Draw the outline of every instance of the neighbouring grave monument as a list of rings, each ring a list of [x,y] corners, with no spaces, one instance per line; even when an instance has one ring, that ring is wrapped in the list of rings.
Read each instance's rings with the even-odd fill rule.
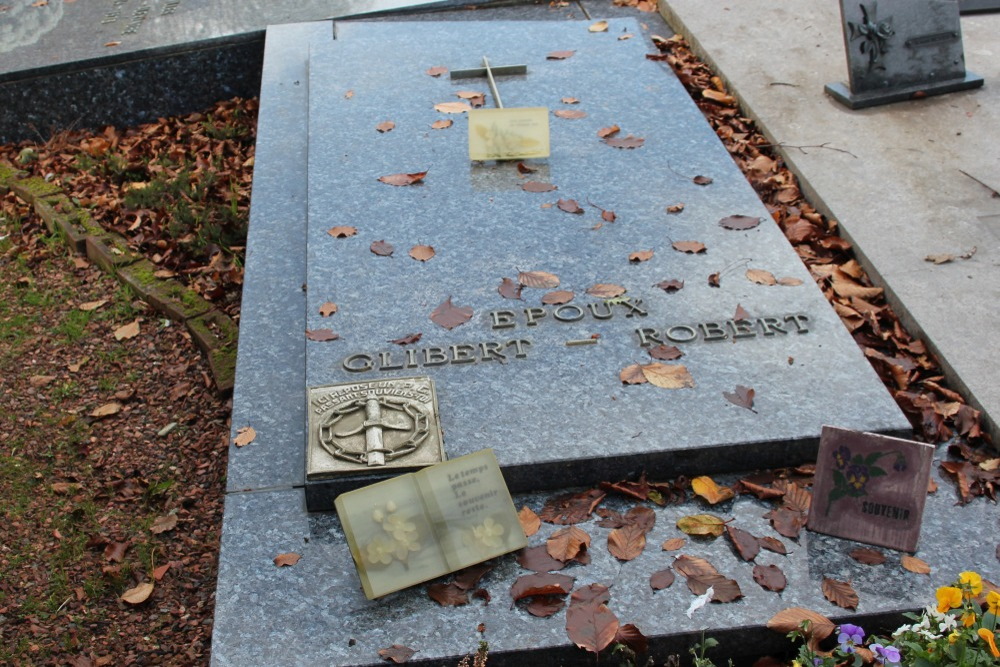
[[[226,96],[254,96],[258,92],[264,30],[267,25],[390,12],[402,8],[431,8],[462,4],[459,0],[216,0],[6,0],[0,4],[0,143],[43,136],[53,129],[147,122],[163,115],[197,111]]]
[[[908,424],[679,82],[668,69],[647,59],[638,22],[612,19],[605,33],[589,22],[452,22],[296,24],[268,29],[233,424],[256,429],[251,443],[231,449],[213,644],[213,664],[379,664],[379,650],[401,644],[420,651],[412,659],[452,663],[486,639],[492,664],[554,663],[580,657],[566,633],[567,613],[538,618],[508,600],[511,583],[524,572],[510,555],[468,580],[433,583],[459,600],[443,607],[419,585],[368,601],[347,543],[356,518],[377,523],[409,552],[410,527],[397,525],[384,493],[358,510],[343,506],[347,527],[330,510],[342,492],[371,493],[371,482],[406,483],[389,464],[405,469],[427,463],[407,458],[441,446],[449,460],[492,448],[516,505],[540,509],[549,492],[646,475],[652,480],[811,461],[824,423],[860,430],[903,434]],[[683,651],[705,626],[731,650],[765,650],[758,637],[765,619],[787,606],[829,606],[818,590],[823,578],[852,579],[862,596],[861,615],[893,613],[925,604],[926,582],[900,570],[861,570],[840,538],[803,533],[785,555],[761,552],[759,566],[784,568],[790,583],[781,596],[754,583],[749,563],[735,561],[725,544],[691,540],[683,554],[710,559],[742,585],[742,595],[686,617],[691,592],[649,583],[673,558],[652,546],[679,535],[676,521],[705,507],[693,500],[648,511],[645,555],[623,564],[603,546],[609,527],[584,523],[593,540],[589,565],[567,568],[562,588],[613,583],[612,604],[622,623],[637,623],[655,651]],[[476,67],[484,57],[497,64],[524,63],[528,71],[496,78],[506,108],[550,108],[550,157],[523,162],[471,162],[468,155],[467,110],[492,100],[484,79],[449,79],[446,70]],[[930,497],[935,525],[925,526],[920,554],[951,573],[968,566],[972,545],[954,545],[941,530],[958,519],[950,497]],[[754,535],[772,532],[761,501],[743,496],[714,508]],[[283,551],[302,554],[295,566],[277,568],[272,560]],[[386,565],[387,549],[376,543],[370,558]],[[478,481],[457,491],[493,493]],[[420,508],[433,493],[419,492],[409,505]]]
[[[958,0],[840,0],[850,84],[828,83],[825,90],[839,102],[853,109],[857,109],[975,88],[983,85],[983,77],[966,71],[961,32]]]

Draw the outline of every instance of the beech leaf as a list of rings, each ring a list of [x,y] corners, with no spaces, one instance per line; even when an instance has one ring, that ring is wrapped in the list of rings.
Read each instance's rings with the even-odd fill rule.
[[[548,192],[556,190],[557,186],[548,183],[544,183],[536,181],[526,181],[521,186],[522,190],[529,192],[538,193]]]
[[[724,520],[716,516],[708,514],[699,514],[695,515],[688,515],[677,520],[676,524],[677,528],[688,535],[698,535],[702,536],[709,535],[716,537],[720,536],[724,533],[725,524]]]
[[[739,556],[746,561],[753,561],[759,553],[760,549],[760,545],[756,537],[747,531],[741,529],[727,524],[726,529],[726,535],[735,548]]]
[[[551,292],[544,295],[541,300],[542,303],[548,305],[562,305],[571,301],[574,297],[574,293],[572,291],[562,290]]]
[[[692,479],[691,483],[693,492],[704,499],[709,503],[714,505],[724,501],[732,499],[735,495],[733,490],[729,487],[719,487],[709,476],[701,476]]]
[[[906,555],[901,555],[901,566],[908,571],[917,574],[924,574],[929,575],[931,571],[929,564],[925,561],[917,557]],[[998,558],[1000,558],[1000,551],[998,551]]]
[[[510,592],[514,601],[538,595],[567,595],[571,590],[574,581],[573,577],[556,573],[536,573],[521,576],[512,584]]]
[[[450,119],[441,119],[432,123],[430,127],[436,130],[447,129],[453,125],[454,121]]]
[[[825,576],[822,582],[822,590],[825,598],[834,604],[846,609],[857,609],[859,599],[857,594],[849,582],[833,579]]]
[[[612,530],[608,537],[608,547],[611,554],[616,558],[623,561],[629,561],[639,556],[643,552],[646,543],[645,536],[646,531],[637,525],[626,525],[626,526]]]
[[[774,565],[766,565],[756,564],[753,569],[753,579],[763,588],[770,591],[777,592],[783,591],[787,584],[787,580],[781,569]]]
[[[546,550],[551,557],[564,562],[575,559],[590,546],[591,538],[586,532],[575,526],[569,526],[552,534],[546,541]]]
[[[327,342],[337,340],[341,337],[330,329],[318,329],[312,330],[306,329],[305,334],[307,339],[318,342]]]
[[[596,507],[606,496],[605,492],[598,489],[591,489],[586,491],[565,493],[548,499],[539,514],[540,518],[546,522],[560,525],[564,525],[580,523],[588,520]]]
[[[511,279],[504,277],[498,289],[498,291],[501,296],[506,299],[517,300],[521,300],[521,296],[522,286]]]
[[[597,654],[606,648],[614,639],[620,624],[616,616],[603,604],[580,604],[571,606],[567,609],[566,618],[566,628],[568,637],[579,647]]]
[[[453,582],[448,583],[438,583],[432,584],[427,587],[427,592],[429,597],[440,605],[445,607],[466,605],[469,602],[468,591],[461,588]]]
[[[554,274],[543,271],[526,271],[518,273],[518,281],[523,287],[538,288],[554,288],[559,286],[560,282],[559,278]]]
[[[114,415],[120,412],[122,408],[121,404],[117,402],[109,402],[98,407],[91,411],[90,416],[98,419]]]
[[[395,186],[407,186],[422,182],[428,171],[422,171],[424,172],[402,173],[392,174],[379,177],[378,179],[380,182]]]
[[[676,346],[661,344],[652,347],[648,349],[649,355],[653,358],[662,361],[672,361],[680,358],[683,356],[683,352]]]
[[[395,644],[390,647],[379,649],[378,653],[385,661],[390,661],[396,664],[401,664],[407,662],[416,652],[415,650],[402,645]],[[446,69],[444,68],[431,68],[434,69]]]
[[[335,226],[328,230],[328,234],[335,238],[345,238],[353,236],[357,234],[357,229],[352,226]]]
[[[433,77],[439,77],[443,74],[448,72],[448,68],[441,66],[435,66],[427,69],[425,73]]]
[[[692,180],[693,183],[697,185],[705,186],[712,183],[713,179],[709,177],[701,175],[696,175]]]
[[[541,524],[541,519],[536,513],[527,506],[523,506],[518,515],[519,521],[526,537],[529,537],[538,532]]]
[[[666,207],[666,211],[671,214],[677,214],[682,212],[685,207],[685,203],[678,203],[676,204],[670,205]]]
[[[280,554],[273,559],[275,566],[280,567],[284,567],[293,566],[298,563],[302,555],[294,552],[289,552]]]
[[[390,131],[395,128],[395,123],[392,121],[385,121],[376,125],[376,130],[380,133],[385,133]]]
[[[571,57],[575,54],[575,50],[562,50],[560,51],[554,51],[549,53],[546,58],[550,60],[563,60]]]
[[[803,284],[803,281],[800,279],[792,277],[783,277],[777,280],[777,284],[784,286],[798,286]]]
[[[787,555],[788,551],[784,544],[776,538],[768,536],[758,538],[758,542],[762,548],[783,555]]]
[[[654,250],[643,250],[641,251],[635,251],[629,254],[628,261],[631,263],[639,263],[650,260],[654,255]]]
[[[583,214],[584,210],[579,206],[577,201],[572,199],[560,199],[556,202],[559,209],[568,213],[577,214]]]
[[[532,597],[526,608],[529,613],[534,616],[543,618],[551,616],[559,612],[565,606],[566,602],[564,597],[556,595],[539,595]]]
[[[724,397],[730,402],[738,406],[749,410],[756,413],[753,407],[755,391],[752,388],[740,385],[736,385],[734,392],[722,392]]]
[[[712,600],[720,602],[731,602],[743,596],[738,583],[734,580],[726,577],[718,572],[710,562],[703,558],[681,555],[674,560],[673,569],[686,578],[689,590],[697,595],[701,595],[710,589],[714,589]]]
[[[177,526],[178,521],[178,517],[176,513],[169,513],[156,518],[150,527],[150,533],[158,534],[172,530]]]
[[[607,32],[609,24],[607,20],[601,20],[592,24],[588,27],[588,31],[593,33],[600,32]]]
[[[82,303],[78,306],[79,310],[86,312],[90,312],[99,308],[106,304],[109,301],[106,299],[102,299],[100,300]]]
[[[673,279],[668,279],[652,285],[669,293],[677,292],[684,287],[684,281]]]
[[[555,571],[563,569],[568,562],[555,559],[549,554],[545,545],[538,545],[531,547],[527,547],[517,552],[516,558],[520,566],[525,569],[532,570],[539,573]]]
[[[453,329],[469,321],[473,315],[473,309],[470,307],[461,307],[453,305],[451,295],[431,313],[430,318],[434,323],[449,330]]]
[[[752,229],[758,226],[762,222],[762,218],[758,217],[742,215],[730,215],[720,220],[719,225],[727,229],[740,231]]]
[[[752,282],[766,286],[774,285],[778,282],[775,277],[771,272],[761,269],[756,269],[750,268],[745,273],[746,277]]]
[[[648,382],[640,364],[631,364],[620,371],[619,377],[621,382],[628,385],[643,384]]]
[[[626,292],[625,288],[619,285],[611,284],[596,284],[586,290],[586,293],[592,296],[605,299],[611,298],[615,298],[622,295]]]
[[[625,137],[605,137],[603,140],[604,143],[610,146],[621,149],[634,149],[640,147],[644,144],[644,138],[638,137],[630,134]]]
[[[656,362],[641,366],[643,374],[649,383],[661,388],[670,389],[693,388],[695,384],[692,377],[684,365],[674,364],[664,364]]]
[[[120,599],[125,602],[133,605],[137,605],[146,601],[150,596],[154,589],[154,582],[145,582],[125,591]]]
[[[579,119],[587,116],[586,112],[574,109],[558,109],[553,112],[555,116],[567,119]]]
[[[796,630],[801,630],[808,639],[808,643],[814,650],[818,644],[832,634],[836,626],[831,620],[819,613],[799,607],[783,609],[768,620],[767,628],[784,635]],[[809,621],[804,630],[802,628],[804,621]]]
[[[616,134],[620,131],[620,127],[617,125],[613,125],[609,127],[602,128],[597,132],[597,136],[603,139],[612,136]]]
[[[662,550],[667,551],[674,551],[678,550],[684,546],[687,541],[685,538],[675,537],[676,538],[671,538],[663,542],[661,546]]]
[[[565,104],[577,104],[581,101],[577,98],[573,97],[563,97],[560,101]]]
[[[672,569],[668,567],[668,568],[653,573],[650,577],[650,587],[655,591],[661,590],[667,588],[673,584],[675,580],[675,575]]]
[[[614,638],[614,642],[618,644],[623,644],[632,649],[632,651],[638,655],[645,655],[648,651],[648,640],[634,624],[627,624],[619,627]]]
[[[451,101],[439,103],[434,105],[434,109],[439,112],[452,114],[468,112],[472,110],[472,106],[466,102],[460,102]]]
[[[885,555],[879,550],[868,548],[856,548],[849,552],[850,557],[863,564],[870,565],[878,565],[883,564],[886,560]]]
[[[395,250],[393,245],[382,240],[378,240],[373,242],[370,246],[370,252],[379,256],[391,256]]]
[[[117,328],[114,332],[115,339],[120,341],[130,339],[136,337],[140,332],[140,324],[138,319],[137,319],[130,323]]]
[[[679,241],[673,243],[672,246],[676,251],[692,254],[698,254],[706,252],[706,247],[703,243],[696,241]]]
[[[409,252],[409,256],[415,260],[425,262],[434,257],[436,253],[433,247],[428,245],[414,245]]]
[[[320,306],[319,310],[319,314],[323,317],[328,317],[334,315],[338,310],[338,306],[331,302],[325,302]]]
[[[232,443],[237,447],[242,447],[252,442],[256,436],[256,432],[254,428],[250,426],[247,426],[237,429],[236,435]]]

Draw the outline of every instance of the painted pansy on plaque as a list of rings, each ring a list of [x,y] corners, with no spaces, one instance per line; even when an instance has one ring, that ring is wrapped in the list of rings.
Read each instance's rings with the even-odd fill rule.
[[[487,449],[337,496],[335,503],[366,597],[373,599],[524,547],[527,541],[492,449]]]
[[[810,530],[905,551],[914,551],[917,545],[934,449],[929,445],[892,437],[824,426],[821,435],[811,509],[807,525]]]

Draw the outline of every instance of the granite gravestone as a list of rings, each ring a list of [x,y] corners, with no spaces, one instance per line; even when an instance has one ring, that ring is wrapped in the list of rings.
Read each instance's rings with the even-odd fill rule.
[[[957,0],[840,0],[849,73],[849,86],[835,82],[827,85],[825,90],[838,102],[855,109],[975,88],[983,85],[983,78],[965,69]]]
[[[526,571],[507,555],[478,583],[494,597],[488,606],[476,598],[468,604],[445,608],[430,599],[425,586],[409,588],[375,601],[365,599],[339,519],[332,513],[306,511],[304,495],[306,402],[304,350],[308,342],[301,332],[307,327],[305,247],[309,50],[329,46],[333,32],[329,24],[314,23],[272,27],[267,37],[237,378],[233,401],[233,428],[253,424],[258,436],[249,446],[230,449],[212,643],[212,664],[221,667],[260,665],[385,665],[378,651],[399,643],[419,651],[413,659],[453,665],[485,639],[490,645],[490,665],[569,664],[589,659],[567,638],[565,613],[539,619],[509,602],[511,584]],[[735,603],[707,605],[690,619],[682,613],[694,597],[680,582],[665,590],[651,590],[649,575],[670,565],[673,556],[654,546],[681,534],[674,525],[680,517],[707,511],[700,499],[654,509],[657,517],[643,556],[623,565],[604,547],[611,531],[590,520],[580,526],[592,536],[591,566],[567,568],[578,589],[593,583],[613,584],[611,607],[622,623],[634,622],[650,640],[650,654],[661,664],[672,654],[684,655],[704,631],[722,642],[714,656],[749,656],[788,649],[787,639],[764,628],[765,618],[796,605],[866,625],[879,616],[919,608],[932,599],[933,586],[944,584],[973,562],[991,581],[1000,576],[996,563],[984,557],[978,540],[953,540],[955,525],[995,525],[995,511],[987,503],[957,507],[940,470],[932,473],[942,490],[928,497],[919,556],[934,567],[933,582],[900,569],[898,554],[887,554],[888,563],[874,567],[858,564],[848,554],[858,544],[805,531],[786,557],[762,550],[757,563],[782,567],[790,584],[779,596],[754,583],[751,565],[738,560],[725,543],[690,540],[682,553],[708,558],[726,575],[737,579],[746,597]],[[670,127],[707,145],[715,141],[702,118],[688,111],[691,101],[669,71],[644,59],[644,49],[636,48],[630,59],[615,60],[614,69],[599,67],[584,80],[602,82],[606,72],[635,72],[646,85],[667,79],[663,102],[670,110],[686,119]],[[743,494],[713,509],[755,535],[778,537],[764,517],[771,504]],[[579,27],[549,22],[517,25],[517,41],[561,48]],[[825,575],[851,580],[861,598],[857,613],[842,610],[825,601],[819,586]],[[491,10],[474,16],[551,18],[547,5],[534,10]],[[417,22],[398,26],[392,45],[423,39],[423,27]],[[516,495],[515,506],[539,509],[552,492]],[[642,34],[635,20],[611,20],[611,35]],[[271,560],[285,551],[299,553],[303,558],[293,567],[276,568]],[[529,544],[542,546],[557,527],[545,523]],[[644,86],[636,85],[616,107],[628,108]],[[673,478],[674,470],[659,467],[648,471],[653,479]],[[656,174],[647,188],[670,187],[667,175]],[[624,512],[633,504],[608,498],[605,506]],[[654,17],[643,18],[660,35],[669,29]],[[712,148],[712,162],[729,163],[727,154]],[[518,104],[507,92],[511,81],[502,80],[505,103]],[[715,476],[720,485],[732,483],[738,476]],[[409,260],[404,249],[385,261]],[[710,461],[700,472],[712,474],[718,461]],[[888,415],[885,420],[902,429],[902,420]],[[377,122],[400,117],[385,110]],[[377,53],[391,52],[386,44],[374,43]],[[476,48],[470,56],[473,66],[482,55]],[[567,474],[554,483],[573,485]],[[792,412],[799,397],[786,398]],[[310,306],[308,327],[316,327]],[[582,43],[591,48],[611,41]],[[787,367],[787,356],[774,364]],[[319,324],[336,327],[332,319]]]
[[[167,114],[198,110],[218,100],[237,95],[248,97],[258,94],[264,30],[267,25],[388,12],[402,8],[437,8],[460,4],[461,0],[186,0],[126,0],[66,1],[5,0],[0,7],[0,143],[38,136],[57,128],[145,122]]]
[[[677,82],[645,59],[643,43],[562,23],[552,38],[534,43],[508,39],[516,23],[421,23],[422,39],[400,41],[398,25],[338,23],[335,41],[313,50],[310,57],[308,186],[307,330],[329,329],[338,339],[306,342],[306,385],[346,397],[347,402],[310,398],[309,455],[309,508],[329,509],[337,492],[373,480],[381,465],[356,464],[350,474],[328,477],[323,460],[339,457],[328,421],[359,407],[356,383],[430,375],[436,386],[445,451],[449,458],[492,447],[514,492],[572,482],[593,483],[659,468],[692,475],[709,468],[784,465],[813,458],[823,422],[866,431],[902,431],[908,425],[779,229]],[[497,78],[506,106],[551,108],[551,157],[520,166],[514,161],[469,162],[465,113],[462,96],[487,92],[485,82],[429,75],[436,66],[463,68],[478,65],[485,54],[494,63],[526,63],[527,73]],[[753,409],[726,400],[740,385],[755,390]],[[600,130],[617,125],[620,133],[601,140]],[[392,45],[394,58],[371,58]]]

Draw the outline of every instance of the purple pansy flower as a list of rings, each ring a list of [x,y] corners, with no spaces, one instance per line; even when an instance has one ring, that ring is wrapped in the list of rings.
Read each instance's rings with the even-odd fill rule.
[[[834,462],[837,469],[842,470],[846,467],[851,457],[851,450],[846,446],[839,446],[833,453]]]
[[[864,491],[866,485],[870,478],[868,467],[864,465],[856,464],[851,464],[846,471],[845,475],[848,485],[858,491]]]
[[[844,624],[840,626],[840,632],[838,636],[838,642],[841,649],[848,653],[854,653],[854,646],[862,645],[865,635],[865,631],[859,626],[848,624]]]
[[[894,665],[899,663],[901,659],[900,651],[895,646],[883,646],[877,643],[873,643],[870,647],[874,654],[878,663],[884,665]]]

